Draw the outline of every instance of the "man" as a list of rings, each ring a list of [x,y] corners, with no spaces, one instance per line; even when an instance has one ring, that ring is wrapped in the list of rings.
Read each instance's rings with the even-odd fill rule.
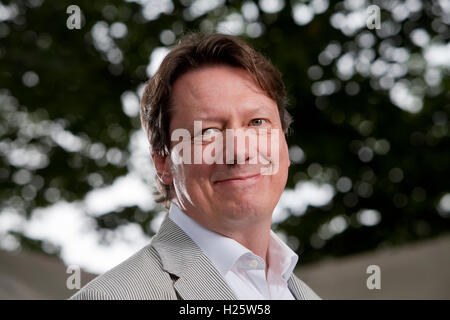
[[[184,37],[165,58],[156,74],[148,82],[141,103],[141,121],[149,139],[152,158],[155,166],[160,197],[157,201],[164,203],[170,211],[151,243],[127,260],[91,282],[71,298],[76,299],[320,299],[308,286],[292,273],[299,257],[271,231],[271,216],[285,186],[290,165],[285,135],[290,125],[290,117],[285,109],[286,95],[280,72],[262,56],[238,38],[219,34],[205,35],[195,33]]]

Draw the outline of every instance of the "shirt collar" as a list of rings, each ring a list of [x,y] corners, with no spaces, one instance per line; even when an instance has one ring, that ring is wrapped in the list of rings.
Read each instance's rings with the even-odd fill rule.
[[[270,268],[275,269],[274,271],[282,276],[282,277],[286,282],[290,278],[299,258],[297,254],[286,244],[282,241],[276,233],[271,230],[270,232],[271,234],[269,246],[269,253],[268,260]]]
[[[224,277],[241,257],[249,254],[255,256],[251,251],[236,241],[232,239],[207,229],[183,212],[176,204],[172,202],[169,211],[169,218],[181,228],[199,247],[208,257],[218,269]],[[271,230],[271,234],[269,246],[269,267],[274,269],[287,281],[292,273],[298,260],[298,255],[291,249]]]

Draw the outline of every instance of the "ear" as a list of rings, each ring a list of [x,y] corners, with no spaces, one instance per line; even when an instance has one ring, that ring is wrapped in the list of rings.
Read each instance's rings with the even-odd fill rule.
[[[153,154],[151,155],[155,166],[156,172],[158,177],[161,182],[167,185],[171,185],[172,183],[172,174],[170,168],[170,157],[168,156],[163,156],[151,153]]]

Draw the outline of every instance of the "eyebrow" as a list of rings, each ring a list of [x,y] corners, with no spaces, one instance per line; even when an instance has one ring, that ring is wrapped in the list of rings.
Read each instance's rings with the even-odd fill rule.
[[[258,108],[256,108],[250,111],[250,113],[256,113],[262,110],[261,109],[265,110],[263,111],[265,112],[276,115],[278,114],[278,108],[276,105],[276,113],[275,110],[274,112],[272,107],[264,103],[260,103],[259,105],[258,103]]]
[[[274,112],[271,107],[264,103],[259,103],[257,106],[246,111],[246,114],[250,115],[260,113],[262,109],[263,110],[265,110],[261,112],[274,116],[278,114],[278,108]],[[226,119],[222,117],[216,115],[215,113],[211,112],[200,112],[200,114],[194,118],[197,120],[208,121],[215,122],[221,122]]]

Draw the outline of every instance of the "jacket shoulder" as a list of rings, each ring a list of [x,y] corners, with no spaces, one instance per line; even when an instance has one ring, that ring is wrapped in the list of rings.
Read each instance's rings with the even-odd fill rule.
[[[292,285],[294,289],[299,295],[299,299],[304,300],[322,300],[307,284],[294,274],[293,273],[291,277],[292,281]]]
[[[165,300],[178,299],[173,286],[173,282],[169,274],[163,270],[161,260],[157,252],[151,244],[143,248],[126,260],[110,270],[94,279],[82,288],[69,299],[74,300],[145,300],[149,299],[154,300]]]

